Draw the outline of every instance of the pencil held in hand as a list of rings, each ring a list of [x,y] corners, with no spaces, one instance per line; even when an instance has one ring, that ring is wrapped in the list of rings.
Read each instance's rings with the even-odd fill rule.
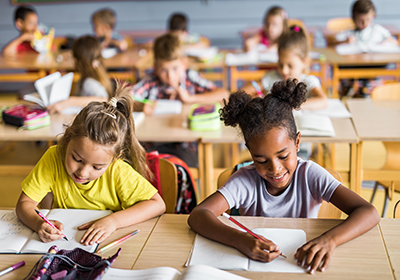
[[[39,216],[40,217],[49,225],[53,228],[59,230],[55,225],[53,225],[45,216],[44,217],[42,213],[35,209],[35,211]],[[66,239],[64,240],[68,241],[67,237],[63,234],[62,233],[63,239]]]
[[[237,225],[241,228],[243,229],[254,237],[264,242],[266,241],[264,240],[245,226],[236,220],[231,217],[230,215],[224,212],[223,215],[225,217]],[[282,252],[280,255],[281,257],[287,258]]]

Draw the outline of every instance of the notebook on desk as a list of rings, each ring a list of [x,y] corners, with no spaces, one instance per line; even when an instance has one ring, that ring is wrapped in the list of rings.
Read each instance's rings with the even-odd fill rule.
[[[75,74],[71,72],[62,76],[60,72],[56,72],[38,80],[34,84],[34,86],[37,91],[38,92],[24,95],[24,99],[38,104],[44,108],[48,107],[47,106],[69,98],[71,90],[74,75]]]
[[[255,233],[261,235],[270,240],[280,247],[281,250],[288,258],[279,257],[269,263],[265,263],[251,260],[236,249],[214,241],[197,234],[194,243],[191,254],[188,261],[189,265],[197,265],[199,264],[211,266],[222,269],[235,270],[243,270],[269,272],[302,273],[306,272],[304,268],[298,266],[294,255],[298,248],[306,243],[306,235],[303,230],[293,229],[261,228],[251,230]]]
[[[395,44],[388,43],[380,44],[374,44],[356,43],[354,44],[340,44],[336,46],[336,52],[341,55],[349,55],[365,53],[400,53],[400,47]]]
[[[59,249],[65,249],[70,250],[78,247],[90,252],[95,252],[97,248],[98,244],[86,246],[79,242],[86,230],[78,230],[77,227],[87,222],[101,218],[112,213],[110,210],[91,210],[69,209],[54,209],[50,210],[42,209],[40,212],[50,220],[58,220],[64,224],[64,233],[67,237],[69,241],[62,239],[53,242],[45,243],[41,241],[37,233],[33,231],[22,223],[18,218],[14,210],[0,210],[0,253],[23,253],[42,254],[47,253],[49,248],[53,245],[57,245]]]
[[[301,136],[320,137],[335,137],[335,131],[331,120],[328,116],[313,114],[300,114],[294,113],[294,116],[297,128],[301,132]]]

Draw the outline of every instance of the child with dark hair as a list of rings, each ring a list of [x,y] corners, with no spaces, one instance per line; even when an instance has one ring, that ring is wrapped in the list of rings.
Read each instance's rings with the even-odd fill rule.
[[[182,44],[182,48],[185,50],[191,48],[205,48],[210,46],[210,41],[206,38],[196,33],[192,33],[188,32],[188,19],[186,15],[182,13],[175,13],[170,16],[168,23],[168,29],[170,33],[176,35],[180,40]]]
[[[13,55],[18,53],[27,52],[36,52],[31,45],[31,43],[34,39],[34,33],[37,28],[38,22],[38,16],[36,10],[31,6],[19,6],[15,11],[14,18],[14,22],[16,27],[20,33],[18,37],[10,42],[3,50],[3,55]]]
[[[348,215],[347,219],[334,228],[311,240],[298,249],[295,255],[298,265],[304,265],[312,275],[318,269],[323,272],[328,265],[336,247],[366,232],[378,224],[380,219],[376,209],[361,197],[344,186],[318,164],[298,158],[296,152],[300,144],[300,134],[297,130],[292,111],[299,108],[306,99],[306,84],[290,79],[284,81],[276,82],[267,96],[253,98],[244,92],[233,93],[221,111],[221,118],[227,126],[239,126],[254,163],[235,172],[223,187],[206,199],[193,210],[187,223],[199,234],[216,241],[235,248],[252,259],[269,263],[281,254],[279,247],[269,240],[260,241],[248,233],[237,230],[222,223],[217,217],[229,209],[238,208],[241,215],[252,216],[305,218],[317,218],[322,199],[331,203]]]

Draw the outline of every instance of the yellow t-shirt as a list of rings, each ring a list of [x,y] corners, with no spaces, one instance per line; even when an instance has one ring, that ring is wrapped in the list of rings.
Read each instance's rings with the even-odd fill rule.
[[[104,174],[97,179],[85,184],[81,184],[75,183],[67,172],[64,163],[57,152],[57,146],[52,146],[46,152],[28,176],[22,183],[22,191],[29,197],[36,202],[40,202],[48,192],[53,192],[54,196],[54,208],[67,208],[101,210],[111,210],[116,211],[125,209],[130,207],[136,203],[145,200],[149,200],[157,191],[149,182],[138,173],[127,163],[120,159],[114,161],[107,169]]]

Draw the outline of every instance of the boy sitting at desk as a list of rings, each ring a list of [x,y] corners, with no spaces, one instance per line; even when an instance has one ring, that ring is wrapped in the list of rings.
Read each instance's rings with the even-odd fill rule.
[[[27,52],[36,52],[31,45],[31,43],[34,39],[34,33],[37,28],[38,22],[38,16],[36,10],[31,6],[19,6],[15,11],[14,18],[15,26],[20,31],[20,35],[9,43],[7,45],[3,50],[3,54],[7,56],[10,55],[14,55],[18,53]]]
[[[121,51],[125,51],[128,47],[128,43],[122,35],[113,30],[116,23],[116,17],[115,12],[110,9],[102,9],[95,12],[92,16],[92,24],[95,36],[101,44],[102,48],[117,48]]]
[[[223,98],[228,98],[229,92],[225,89],[216,87],[214,83],[201,77],[197,71],[187,69],[187,60],[182,50],[180,41],[176,35],[169,33],[157,38],[153,46],[154,54],[154,72],[146,76],[135,85],[132,92],[136,100],[141,100],[145,99],[153,101],[160,99],[177,99],[187,104],[200,103],[221,102]],[[190,166],[197,166],[196,148],[194,145],[186,143],[153,143],[151,148],[147,142],[147,151],[153,150],[157,150],[161,153],[168,153],[173,154],[185,161]],[[147,115],[152,114],[156,106],[147,102],[143,106],[143,110]]]
[[[169,27],[168,25],[169,32],[177,36],[180,40],[182,44],[182,48],[185,50],[191,48],[206,48],[210,46],[210,41],[206,38],[196,33],[189,33],[187,28],[188,22],[187,16],[181,13],[175,13],[170,16],[168,23]]]

